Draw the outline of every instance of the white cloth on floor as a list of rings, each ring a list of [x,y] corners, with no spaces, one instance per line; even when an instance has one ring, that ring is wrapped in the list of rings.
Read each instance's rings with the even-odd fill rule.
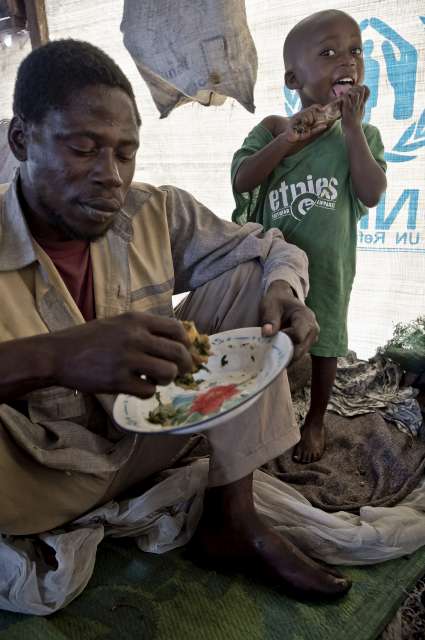
[[[193,534],[201,514],[203,493],[207,482],[208,459],[199,459],[190,465],[163,473],[159,482],[141,496],[117,503],[113,501],[73,522],[65,529],[54,531],[32,538],[0,536],[0,609],[46,616],[63,607],[83,591],[93,573],[97,547],[105,536],[124,537],[133,536],[142,552],[163,553],[186,544]],[[397,506],[385,508],[364,507],[358,515],[341,512],[330,514],[314,507],[294,489],[262,471],[256,471],[254,475],[254,489],[256,506],[261,516],[310,555],[332,564],[372,564],[399,557],[413,552],[425,544],[425,480]],[[50,569],[37,551],[37,537],[56,550],[57,569]]]

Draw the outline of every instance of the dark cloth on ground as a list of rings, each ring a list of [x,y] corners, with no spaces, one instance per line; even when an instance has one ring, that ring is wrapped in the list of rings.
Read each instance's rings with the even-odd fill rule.
[[[341,510],[355,511],[364,506],[394,506],[412,491],[425,473],[425,443],[418,440],[398,430],[388,423],[376,412],[350,419],[328,412],[325,418],[327,433],[327,442],[326,451],[320,461],[307,465],[302,465],[293,461],[290,451],[266,465],[265,470],[298,490],[316,507],[332,512]]]
[[[292,461],[292,452],[288,451],[282,456],[268,463],[263,469],[298,490],[316,507],[331,512],[342,510],[357,512],[363,506],[394,506],[414,489],[423,476],[425,469],[425,431],[419,406],[415,398],[417,390],[407,387],[400,387],[403,373],[397,365],[379,356],[367,361],[358,360],[351,351],[348,357],[339,359],[336,382],[330,404],[332,410],[326,414],[327,444],[325,454],[319,462],[303,465]],[[311,363],[308,357],[288,368],[288,374],[296,417],[301,427],[308,409],[310,391],[308,385],[311,374]],[[190,452],[184,452],[192,458],[208,454],[208,444],[198,439],[192,441],[193,447]]]

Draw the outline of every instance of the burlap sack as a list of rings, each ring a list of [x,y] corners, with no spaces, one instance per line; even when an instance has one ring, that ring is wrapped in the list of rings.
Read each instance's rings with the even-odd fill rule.
[[[175,107],[191,101],[196,101],[206,106],[222,104],[228,96],[234,98],[248,110],[254,113],[253,93],[257,72],[257,56],[255,46],[247,25],[244,0],[125,0],[121,30],[124,35],[124,43],[134,60],[152,95],[154,101],[162,117],[166,117]]]

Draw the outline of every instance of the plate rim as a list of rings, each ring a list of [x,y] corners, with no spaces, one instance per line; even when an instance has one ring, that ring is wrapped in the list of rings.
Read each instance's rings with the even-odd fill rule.
[[[136,430],[118,423],[115,416],[115,407],[120,397],[135,397],[141,401],[144,400],[130,394],[118,394],[115,399],[113,407],[113,419],[117,426],[124,431],[142,435],[175,434],[181,434],[206,431],[214,426],[212,423],[218,418],[222,418],[229,413],[242,406],[247,402],[257,399],[257,396],[265,390],[287,367],[293,358],[294,350],[293,342],[290,338],[283,330],[279,330],[274,336],[270,336],[271,341],[281,333],[286,344],[287,348],[287,358],[283,360],[283,364],[275,373],[266,385],[262,386],[251,395],[243,400],[235,407],[230,407],[221,413],[210,416],[204,420],[189,424],[185,426],[167,427],[163,427],[157,430],[147,431]],[[241,331],[250,331],[259,334],[257,337],[261,337],[261,327],[240,327],[224,331],[209,335],[210,339]],[[202,424],[201,430],[197,427]]]

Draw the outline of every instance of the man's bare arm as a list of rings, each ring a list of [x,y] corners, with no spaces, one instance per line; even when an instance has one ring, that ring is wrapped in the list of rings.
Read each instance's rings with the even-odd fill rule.
[[[145,313],[129,313],[110,319],[94,321],[59,332],[0,343],[0,403],[11,401],[31,391],[54,385],[66,387],[88,393],[126,393],[145,398],[153,395],[157,384],[168,384],[178,375],[191,371],[192,365],[188,339],[181,323],[173,319],[159,317]]]
[[[14,340],[5,342],[0,344],[0,403],[11,401],[31,391],[56,384],[52,376],[54,370],[53,351],[50,346],[51,340],[49,335]]]

